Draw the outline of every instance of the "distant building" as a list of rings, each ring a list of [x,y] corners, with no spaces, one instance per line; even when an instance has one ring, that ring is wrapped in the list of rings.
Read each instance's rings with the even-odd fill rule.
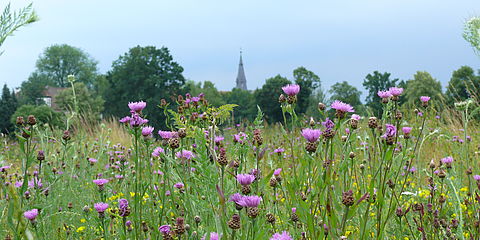
[[[238,72],[236,80],[236,88],[242,89],[243,90],[247,90],[247,84],[244,70],[242,58],[242,51],[240,51],[240,58]]]
[[[42,97],[38,99],[40,103],[42,101],[48,106],[57,111],[59,111],[60,110],[57,104],[56,103],[56,96],[63,90],[67,88],[65,88],[46,86],[44,90],[43,92],[42,90]]]

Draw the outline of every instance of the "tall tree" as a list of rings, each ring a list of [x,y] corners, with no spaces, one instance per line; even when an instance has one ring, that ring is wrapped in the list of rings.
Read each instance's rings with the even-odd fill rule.
[[[75,93],[75,97],[77,106],[75,106],[74,96],[72,87],[62,90],[56,97],[56,102],[59,108],[65,111],[76,111],[83,115],[92,115],[97,119],[102,111],[103,111],[104,103],[102,96],[93,94],[93,90],[89,90],[84,83],[80,82],[76,82],[74,85]]]
[[[308,70],[304,67],[299,67],[293,71],[294,82],[300,86],[300,91],[297,97],[297,109],[298,113],[305,113],[310,103],[311,98],[312,94],[315,90],[322,92],[320,78],[313,72]]]
[[[37,21],[38,18],[33,8],[32,4],[29,5],[16,11],[11,10],[10,3],[3,9],[3,13],[0,16],[0,48],[7,38],[12,35],[17,30],[22,27]]]
[[[410,104],[418,103],[421,96],[428,96],[432,98],[432,102],[438,102],[443,100],[441,85],[441,83],[430,75],[428,72],[422,71],[417,71],[414,75],[413,79],[406,82],[406,88],[404,94],[406,102]],[[435,105],[440,107],[440,104]]]
[[[56,87],[71,87],[67,79],[68,75],[75,75],[77,81],[85,83],[88,87],[92,87],[98,73],[97,65],[97,61],[90,57],[89,54],[78,48],[65,44],[57,45],[57,44],[46,48],[37,61],[35,73],[40,77],[44,77]]]
[[[226,103],[230,104],[234,104],[239,105],[234,108],[233,116],[234,116],[236,122],[239,122],[243,120],[248,120],[252,121],[255,117],[257,109],[256,107],[255,100],[253,95],[250,91],[237,88],[233,88],[231,92],[226,95]]]
[[[13,125],[10,121],[11,116],[13,115],[16,110],[17,106],[16,100],[15,96],[13,92],[11,93],[9,89],[5,83],[2,90],[2,94],[0,100],[0,131],[3,133],[7,133],[12,131],[13,129]]]
[[[383,73],[383,74],[377,71],[374,71],[373,74],[368,74],[365,78],[363,84],[368,93],[366,99],[366,104],[373,112],[376,116],[381,116],[382,112],[382,106],[380,97],[377,95],[377,91],[386,90],[389,88],[400,84],[398,77],[394,79],[390,78],[391,74],[387,72]]]
[[[278,122],[283,120],[282,111],[280,105],[278,101],[279,96],[283,93],[282,88],[284,86],[291,83],[287,78],[277,75],[277,76],[267,79],[265,83],[261,88],[256,90],[254,94],[257,103],[265,114],[267,119],[270,123]]]
[[[178,94],[182,94],[186,91],[182,88],[185,83],[185,79],[183,75],[183,67],[173,60],[168,48],[164,47],[159,49],[153,46],[142,47],[137,46],[132,48],[126,53],[113,62],[112,68],[107,74],[106,78],[110,87],[105,96],[105,113],[118,117],[128,114],[127,102],[143,100],[147,102],[147,106],[145,112],[153,125],[158,128],[164,124],[164,117],[156,107],[162,98],[167,100],[174,99]]]
[[[331,93],[330,100],[332,102],[338,100],[349,104],[354,107],[356,112],[359,113],[363,113],[363,107],[362,103],[360,99],[361,92],[355,87],[351,85],[348,82],[344,81],[343,82],[339,82],[334,84],[329,91],[330,95]]]
[[[452,105],[456,102],[465,100],[471,97],[476,97],[480,99],[480,76],[477,76],[472,68],[468,66],[463,66],[454,71],[451,78],[449,82],[445,93],[447,102]]]

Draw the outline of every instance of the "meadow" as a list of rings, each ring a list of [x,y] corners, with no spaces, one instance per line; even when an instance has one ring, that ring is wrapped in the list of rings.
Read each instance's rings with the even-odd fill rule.
[[[283,124],[266,125],[260,108],[254,122],[235,124],[229,120],[235,105],[211,107],[203,94],[196,96],[178,96],[175,107],[163,102],[132,102],[124,109],[128,116],[95,124],[81,122],[74,113],[68,118],[66,129],[51,128],[46,124],[38,124],[34,116],[17,117],[16,139],[2,137],[0,161],[0,235],[3,239],[269,239],[278,240],[301,239],[480,239],[480,180],[478,124],[472,117],[472,99],[455,104],[455,109],[436,112],[433,101],[427,96],[419,96],[415,108],[401,108],[398,103],[404,89],[394,87],[378,92],[383,104],[383,115],[358,116],[352,106],[339,101],[327,105],[319,103],[320,119],[308,119],[295,113],[299,85],[286,85],[279,99],[284,119]],[[165,129],[154,129],[142,112],[147,104],[158,105],[158,111],[166,115]]]

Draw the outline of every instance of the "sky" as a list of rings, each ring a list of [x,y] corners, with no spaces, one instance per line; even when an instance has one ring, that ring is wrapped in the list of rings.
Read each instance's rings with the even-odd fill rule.
[[[76,1],[54,0],[39,0],[32,3],[41,20],[18,31],[4,43],[0,50],[5,51],[0,57],[0,85],[5,83],[11,88],[20,86],[35,69],[35,62],[44,49],[53,44],[68,44],[82,49],[99,62],[99,71],[104,74],[111,69],[112,62],[136,45],[147,46],[168,47],[175,61],[184,67],[184,77],[196,81],[211,81],[221,90],[229,90],[234,87],[238,68],[239,52],[242,48],[247,85],[252,90],[261,87],[267,78],[279,74],[290,79],[295,68],[303,66],[319,75],[325,90],[337,82],[346,81],[363,91],[362,82],[365,76],[375,70],[392,73],[392,77],[406,80],[411,79],[416,71],[428,71],[445,86],[454,70],[465,64],[479,70],[480,59],[462,37],[464,21],[472,16],[480,16],[480,0],[353,0],[335,1],[327,0],[296,1],[276,0],[211,1],[203,0],[139,0],[135,1],[117,0],[88,0]],[[27,5],[30,1],[12,0],[13,8]],[[0,9],[8,2],[0,0]]]

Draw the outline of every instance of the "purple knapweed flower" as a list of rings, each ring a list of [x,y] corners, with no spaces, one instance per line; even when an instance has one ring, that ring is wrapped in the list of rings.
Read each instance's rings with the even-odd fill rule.
[[[97,159],[93,158],[88,158],[88,161],[92,164],[96,163],[99,161]]]
[[[293,240],[293,239],[287,231],[283,231],[282,233],[277,233],[273,234],[271,238],[269,239],[272,240]]]
[[[170,225],[163,225],[158,228],[158,229],[162,234],[167,235],[171,232],[171,228]]]
[[[428,96],[421,96],[420,99],[421,102],[424,103],[428,103],[431,98]]]
[[[168,139],[176,137],[177,133],[175,132],[169,131],[165,131],[159,130],[161,131],[158,131],[159,136],[163,139]]]
[[[174,183],[174,187],[178,189],[182,189],[184,186],[184,184],[180,182],[179,182],[175,184]]]
[[[305,129],[303,129],[301,134],[306,140],[312,143],[317,141],[320,136],[323,133],[319,130],[317,129],[313,129],[307,128]]]
[[[142,134],[145,138],[146,137],[152,136],[153,130],[154,132],[154,127],[148,126],[144,127],[142,129]]]
[[[410,134],[410,133],[412,129],[411,127],[402,127],[402,132],[407,135]]]
[[[242,185],[249,185],[255,180],[255,176],[250,174],[237,174],[236,178],[238,182]]]
[[[352,114],[351,119],[353,119],[359,121],[361,119],[360,115],[356,114]]]
[[[378,91],[377,94],[379,97],[383,99],[391,97],[393,95],[388,91]]]
[[[224,140],[224,137],[222,136],[215,136],[214,141],[215,143],[219,143]]]
[[[262,197],[256,196],[243,196],[239,203],[239,205],[243,206],[244,207],[258,207],[258,206],[262,200]]]
[[[325,121],[323,122],[322,123],[322,124],[325,128],[330,129],[334,128],[335,126],[334,122],[327,117]]]
[[[239,134],[234,134],[234,141],[235,143],[239,143],[241,144],[245,143],[247,139],[247,135],[245,133],[241,132],[237,133]]]
[[[234,202],[238,204],[240,204],[238,203],[242,200],[243,196],[239,193],[234,193],[236,194],[232,194],[229,199],[230,202]]]
[[[296,84],[289,84],[283,87],[282,88],[283,92],[289,96],[294,96],[298,94],[300,90],[300,86]]]
[[[275,170],[274,171],[273,175],[275,176],[279,176],[282,170],[282,168],[279,168]]]
[[[154,149],[152,153],[152,156],[159,157],[160,155],[165,153],[165,150],[163,148],[159,147],[158,147]]]
[[[443,164],[451,164],[453,161],[454,160],[453,157],[449,156],[448,157],[442,158],[441,161]]]
[[[396,96],[396,97],[400,96],[403,92],[404,89],[403,88],[391,87],[390,86],[389,91],[392,96]]]
[[[215,232],[211,232],[210,235],[210,239],[208,240],[219,240],[220,238],[219,234]]]
[[[386,124],[385,126],[386,126],[385,136],[388,137],[390,137],[395,136],[396,132],[396,127],[394,125],[390,124]]]
[[[139,113],[140,112],[146,107],[146,102],[141,101],[139,102],[130,102],[128,103],[128,107],[129,107],[131,111]]]
[[[94,182],[92,183],[94,183],[98,186],[100,187],[105,185],[105,184],[109,182],[109,180],[105,179],[96,179],[92,181]]]
[[[95,210],[99,213],[101,213],[105,212],[105,210],[110,206],[106,203],[101,202],[99,203],[95,203],[94,206]]]
[[[196,156],[193,153],[193,152],[187,150],[183,150],[179,152],[178,152],[175,154],[177,158],[188,160],[190,160]]]
[[[282,148],[278,148],[274,150],[274,153],[276,153],[280,154],[284,152],[286,150]]]
[[[24,213],[24,217],[31,221],[34,221],[38,215],[38,209],[31,209],[33,210],[25,211]]]
[[[479,181],[480,181],[480,175],[475,175],[473,176],[474,180]]]
[[[338,100],[336,100],[331,104],[331,108],[336,110],[340,112],[346,113],[347,112],[354,112],[354,108],[350,105],[346,103],[344,103]]]

